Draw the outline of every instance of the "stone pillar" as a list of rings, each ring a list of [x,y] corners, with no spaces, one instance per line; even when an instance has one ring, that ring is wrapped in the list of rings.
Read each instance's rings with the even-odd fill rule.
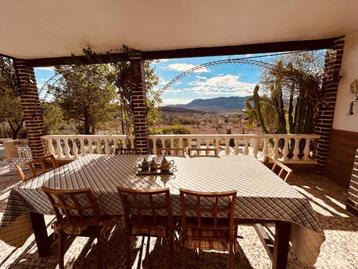
[[[39,99],[36,81],[33,67],[29,66],[25,60],[15,59],[14,64],[18,81],[19,86],[21,93],[21,102],[22,108],[24,115],[25,123],[27,131],[27,137],[29,145],[31,149],[33,159],[42,158],[45,154],[45,149],[41,139],[41,136],[45,135],[44,124],[43,120],[42,109]]]
[[[148,124],[148,117],[147,119],[148,110],[146,100],[146,88],[144,74],[144,70],[143,61],[140,55],[135,55],[130,57],[131,72],[132,86],[132,99],[134,119],[135,143],[135,148],[143,154],[149,154],[149,148],[148,137],[149,133]]]
[[[317,167],[316,169],[317,173],[323,173],[326,161],[328,150],[330,134],[332,129],[336,98],[337,91],[340,78],[340,71],[343,53],[344,40],[343,38],[335,41],[333,48],[327,50],[325,62],[324,73],[324,78],[323,80],[321,98],[319,108],[319,114],[317,122],[315,125],[315,133],[321,136],[317,146],[317,154],[316,158],[317,162]]]
[[[351,179],[350,184],[348,191],[347,203],[346,204],[346,209],[355,215],[358,216],[358,150],[357,148],[356,152],[353,166]]]

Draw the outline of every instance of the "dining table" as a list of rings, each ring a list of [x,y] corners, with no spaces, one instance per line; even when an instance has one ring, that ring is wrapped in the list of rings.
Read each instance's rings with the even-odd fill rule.
[[[166,156],[168,161],[173,161],[172,173],[167,174],[137,175],[138,163],[145,158],[152,159],[160,163],[162,156],[140,155],[88,154],[55,169],[20,183],[11,189],[0,224],[0,239],[10,245],[18,247],[22,246],[30,236],[34,233],[39,256],[50,256],[50,246],[53,237],[48,235],[43,215],[53,215],[54,211],[41,186],[62,190],[71,190],[89,188],[93,191],[96,197],[102,214],[119,216],[123,215],[123,209],[117,190],[117,186],[144,190],[168,187],[170,191],[174,216],[180,216],[179,192],[181,188],[194,191],[215,192],[233,190],[237,190],[236,207],[234,216],[237,224],[264,224],[271,223],[275,224],[274,243],[272,255],[272,268],[286,268],[289,250],[301,262],[310,266],[314,265],[325,237],[317,216],[307,198],[275,174],[260,161],[251,156],[241,155],[192,157],[188,156]]]

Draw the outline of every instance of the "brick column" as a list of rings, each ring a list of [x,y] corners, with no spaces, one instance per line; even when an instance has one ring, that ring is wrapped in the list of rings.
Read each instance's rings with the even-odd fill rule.
[[[42,157],[45,155],[45,151],[44,146],[41,140],[41,136],[45,134],[43,121],[41,103],[40,105],[39,99],[35,76],[33,67],[27,65],[26,61],[18,59],[14,59],[14,64],[19,85],[21,92],[21,102],[22,108],[24,115],[25,123],[27,131],[27,137],[29,145],[31,149],[32,155],[34,159]]]
[[[340,79],[339,74],[341,66],[344,44],[344,38],[335,41],[334,47],[328,50],[327,50],[325,62],[324,73],[324,77],[322,87],[321,99],[319,107],[319,114],[317,122],[315,126],[315,133],[321,135],[320,139],[317,146],[317,167],[316,169],[317,173],[323,173],[326,162],[327,155],[330,135],[332,127],[336,100],[336,96],[338,88],[339,80]]]
[[[346,209],[351,212],[355,215],[358,216],[358,150],[357,148],[356,152],[353,166],[351,179],[350,184],[348,191],[347,203],[346,204]]]
[[[149,132],[148,127],[148,120],[147,118],[148,110],[146,102],[146,88],[144,74],[144,68],[142,58],[138,55],[130,57],[132,85],[132,99],[134,119],[135,141],[135,148],[143,154],[148,154],[149,150],[148,136]]]

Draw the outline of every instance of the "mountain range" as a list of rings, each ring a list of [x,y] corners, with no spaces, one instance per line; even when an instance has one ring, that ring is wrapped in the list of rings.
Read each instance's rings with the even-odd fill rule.
[[[232,111],[239,110],[245,108],[245,102],[249,96],[240,97],[236,96],[229,97],[221,97],[209,99],[195,99],[189,103],[185,104],[169,105],[163,108],[171,108],[195,110],[209,112]]]

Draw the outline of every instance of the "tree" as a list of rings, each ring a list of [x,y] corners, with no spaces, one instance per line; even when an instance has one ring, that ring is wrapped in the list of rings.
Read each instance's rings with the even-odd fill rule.
[[[119,61],[111,64],[111,72],[108,73],[108,80],[114,83],[117,89],[118,97],[120,101],[121,108],[120,113],[120,117],[122,122],[123,134],[125,129],[127,130],[124,132],[130,133],[133,126],[133,118],[132,81],[130,65],[130,61]],[[157,105],[161,102],[160,95],[159,91],[155,90],[155,86],[158,85],[159,78],[156,74],[154,69],[151,65],[151,61],[144,61],[144,72],[147,94],[148,117],[148,121],[149,125],[153,125],[157,121],[158,116]]]
[[[12,60],[6,57],[0,56],[0,122],[5,122],[9,125],[11,132],[11,138],[16,139],[20,132],[23,127],[24,121],[24,116],[22,111],[20,99],[19,94],[20,94],[15,71]]]
[[[110,71],[109,65],[103,64],[96,64],[94,65],[74,65],[60,66],[56,67],[56,72],[64,77],[56,85],[52,85],[49,87],[54,96],[55,100],[60,106],[63,109],[65,117],[74,119],[83,123],[80,132],[86,134],[95,134],[99,123],[113,119],[115,114],[114,104],[116,100],[116,90],[113,84],[107,80],[107,76]]]
[[[311,133],[318,114],[318,104],[320,97],[323,75],[323,55],[321,51],[316,52],[304,52],[294,53],[284,58],[280,58],[271,68],[265,69],[262,75],[261,83],[267,95],[259,96],[258,92],[259,88],[256,86],[253,96],[247,100],[247,106],[249,118],[253,119],[261,128],[264,133],[272,132],[275,133]],[[265,120],[264,119],[265,113],[272,114],[272,110],[275,113]]]
[[[64,114],[60,106],[57,102],[46,102],[46,101],[42,104],[43,110],[43,117],[44,121],[45,131],[48,134],[58,134],[60,133],[62,129],[64,129],[66,125],[66,121],[64,119]]]

